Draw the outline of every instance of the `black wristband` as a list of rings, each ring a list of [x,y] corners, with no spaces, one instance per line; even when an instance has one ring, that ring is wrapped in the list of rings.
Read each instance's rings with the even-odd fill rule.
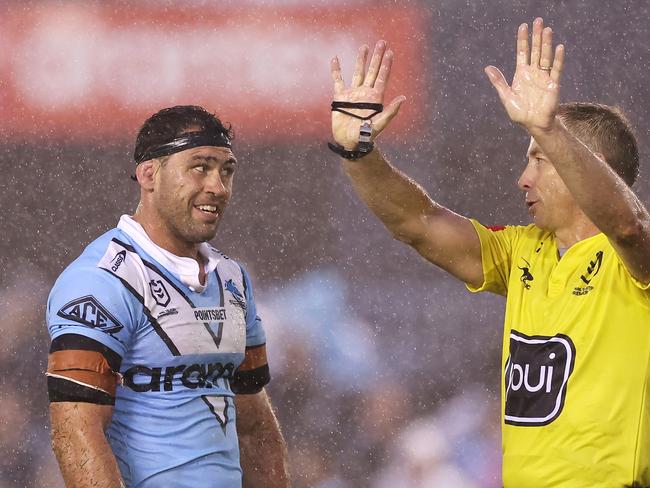
[[[327,144],[330,150],[342,157],[349,160],[355,160],[359,159],[368,154],[374,149],[374,144],[371,140],[366,146],[364,151],[360,150],[350,151],[345,150],[343,146],[335,144],[328,142]]]

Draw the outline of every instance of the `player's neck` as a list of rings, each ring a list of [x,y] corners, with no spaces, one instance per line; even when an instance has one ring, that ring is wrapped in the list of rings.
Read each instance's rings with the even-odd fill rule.
[[[566,249],[581,241],[598,234],[601,231],[586,217],[578,219],[571,224],[554,231],[558,247]]]
[[[199,252],[199,244],[188,242],[175,236],[164,224],[157,219],[149,217],[143,209],[139,207],[134,214],[132,218],[142,226],[149,239],[155,244],[161,248],[179,257],[187,257],[196,260],[199,264],[199,268],[203,264]]]

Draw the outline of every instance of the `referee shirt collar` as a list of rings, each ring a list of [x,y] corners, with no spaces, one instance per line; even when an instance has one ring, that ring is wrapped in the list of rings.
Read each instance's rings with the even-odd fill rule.
[[[213,248],[205,242],[199,245],[199,253],[203,259],[206,276],[206,285],[201,285],[199,278],[199,265],[197,261],[191,258],[178,256],[162,248],[153,242],[146,233],[143,227],[137,222],[127,215],[122,215],[117,226],[117,228],[124,232],[140,247],[159,264],[175,276],[193,291],[201,293],[207,284],[207,277],[215,270],[220,259],[220,254]]]

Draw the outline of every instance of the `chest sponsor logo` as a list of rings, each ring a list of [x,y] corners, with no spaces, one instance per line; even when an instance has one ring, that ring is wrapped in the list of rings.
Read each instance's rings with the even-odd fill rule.
[[[225,363],[215,362],[215,363],[183,365],[162,367],[152,367],[144,365],[134,365],[122,374],[122,384],[136,392],[158,392],[163,391],[167,392],[183,387],[191,389],[204,388],[208,389],[217,387],[228,388],[227,382],[233,378],[236,367],[232,362]],[[225,384],[222,380],[227,380]]]
[[[170,296],[162,280],[153,279],[149,282],[149,286],[153,297],[156,303],[161,306],[165,307],[169,304],[170,300]]]
[[[522,264],[517,268],[522,271],[522,275],[521,275],[520,279],[525,289],[530,289],[531,287],[530,281],[533,281],[534,279],[533,275],[530,272],[530,264],[525,258],[521,258]]]
[[[506,363],[504,378],[506,391],[505,412],[505,423],[520,426],[542,426],[553,422],[562,412],[566,395],[568,380],[574,369],[575,355],[575,346],[568,336],[561,334],[553,336],[528,336],[512,329],[510,336],[510,354]]]
[[[193,313],[195,321],[206,322],[210,322],[223,321],[227,320],[226,312],[225,308],[221,307],[222,308],[197,308],[193,309]]]
[[[57,313],[58,316],[81,324],[88,327],[95,328],[107,333],[112,334],[120,331],[124,327],[94,296],[88,295],[69,302],[62,307]]]

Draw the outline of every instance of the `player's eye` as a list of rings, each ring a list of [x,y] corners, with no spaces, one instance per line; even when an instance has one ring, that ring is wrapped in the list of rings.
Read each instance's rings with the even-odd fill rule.
[[[221,175],[225,177],[230,176],[234,173],[235,169],[234,170],[234,166],[225,166],[227,167],[223,167],[221,171]]]
[[[200,173],[203,173],[207,171],[207,166],[204,164],[199,164],[201,165],[194,166],[193,169],[194,170]]]

